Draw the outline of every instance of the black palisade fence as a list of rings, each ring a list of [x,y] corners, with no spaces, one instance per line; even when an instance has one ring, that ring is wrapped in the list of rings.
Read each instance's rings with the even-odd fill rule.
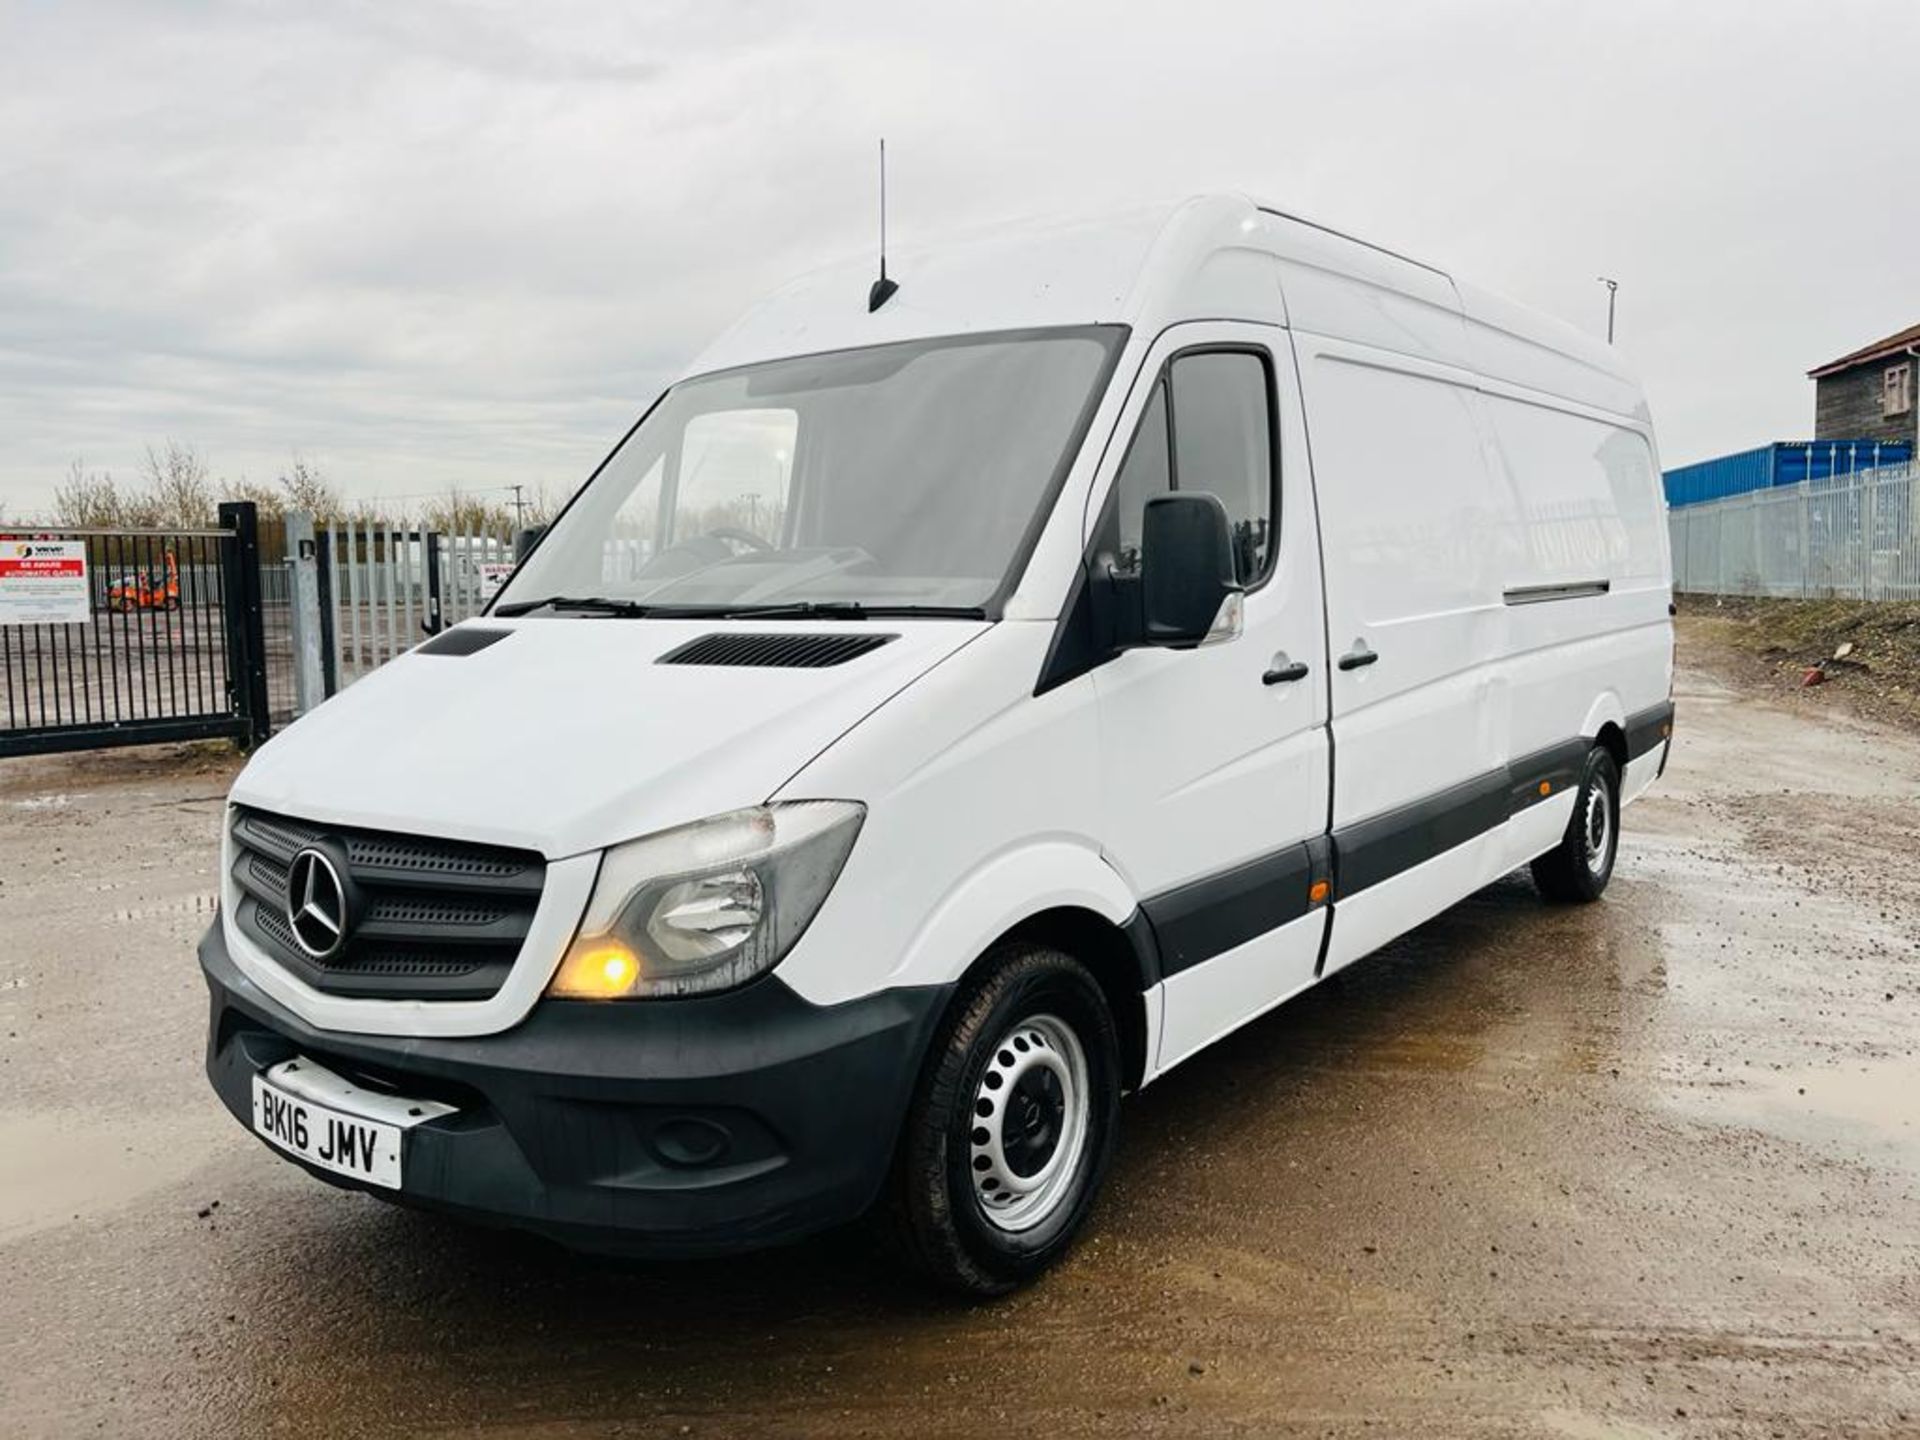
[[[14,577],[0,568],[0,757],[141,743],[227,737],[250,747],[270,734],[265,627],[258,522],[253,504],[222,504],[217,528],[126,531],[21,526],[0,528],[0,561],[38,543],[57,543],[65,556],[85,556],[86,615],[55,624],[24,620],[5,592]]]

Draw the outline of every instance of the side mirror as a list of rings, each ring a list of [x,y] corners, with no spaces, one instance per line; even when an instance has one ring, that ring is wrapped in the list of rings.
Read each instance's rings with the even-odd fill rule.
[[[547,527],[543,524],[519,529],[513,536],[513,557],[516,564],[524,560],[529,552],[544,534]]]
[[[1166,646],[1196,645],[1235,637],[1240,631],[1242,590],[1235,577],[1230,521],[1219,498],[1207,493],[1175,493],[1149,498],[1144,508],[1140,565],[1140,582],[1144,639],[1148,644]]]

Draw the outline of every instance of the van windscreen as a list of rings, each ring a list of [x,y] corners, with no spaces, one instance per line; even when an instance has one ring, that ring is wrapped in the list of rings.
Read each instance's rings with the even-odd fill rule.
[[[1074,455],[1125,334],[1123,327],[1082,327],[922,340],[771,362],[692,379],[672,388],[609,458],[501,594],[503,610],[524,612],[550,596],[623,602],[575,613],[715,613],[786,605],[929,611],[986,609],[1010,588]]]

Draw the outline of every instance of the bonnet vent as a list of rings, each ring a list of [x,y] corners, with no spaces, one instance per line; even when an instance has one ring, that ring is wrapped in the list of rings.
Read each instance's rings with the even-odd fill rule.
[[[792,668],[822,668],[843,664],[878,648],[899,637],[893,634],[821,634],[817,633],[741,634],[725,633],[700,637],[658,659],[659,664]]]
[[[458,626],[444,631],[419,647],[419,653],[436,655],[463,656],[474,654],[508,637],[512,632],[506,629],[487,629],[476,627]]]

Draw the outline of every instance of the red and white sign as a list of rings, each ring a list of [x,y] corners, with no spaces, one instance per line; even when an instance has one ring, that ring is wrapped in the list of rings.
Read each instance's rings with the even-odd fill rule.
[[[91,595],[85,541],[76,540],[0,539],[0,625],[87,624],[91,617]]]
[[[515,567],[513,562],[502,562],[486,561],[479,564],[480,586],[480,597],[482,601],[490,601],[511,575]]]

